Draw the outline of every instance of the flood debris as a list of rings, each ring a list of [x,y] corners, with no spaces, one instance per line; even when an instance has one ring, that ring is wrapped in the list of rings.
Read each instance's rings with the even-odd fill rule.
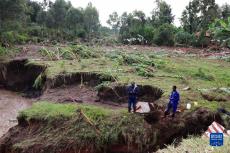
[[[230,88],[226,88],[222,87],[223,88],[219,88],[205,89],[201,89],[199,90],[202,97],[207,100],[210,101],[230,101]]]

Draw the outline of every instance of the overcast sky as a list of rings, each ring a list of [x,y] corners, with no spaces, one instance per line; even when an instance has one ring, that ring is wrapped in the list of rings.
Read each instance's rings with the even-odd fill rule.
[[[106,22],[108,18],[109,14],[113,13],[111,12],[117,11],[120,16],[123,12],[131,12],[134,10],[142,10],[149,17],[150,13],[156,5],[154,4],[155,0],[70,0],[74,7],[86,7],[89,2],[93,2],[91,3],[98,9],[100,17],[100,21],[102,25],[107,26]],[[181,16],[182,11],[183,11],[188,4],[190,0],[164,0],[169,4],[170,4],[172,8],[172,12],[175,16],[175,20],[174,22],[176,26],[180,25],[180,23],[179,19]],[[216,0],[217,4],[221,5],[225,3],[229,3],[230,5],[230,0]]]

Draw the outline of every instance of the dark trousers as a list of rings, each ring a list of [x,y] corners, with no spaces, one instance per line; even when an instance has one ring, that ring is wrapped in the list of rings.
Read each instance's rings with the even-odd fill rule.
[[[167,108],[164,115],[165,115],[165,116],[170,114],[170,111],[172,108],[173,112],[172,117],[174,117],[177,109],[178,103],[175,103],[169,102],[167,106]]]
[[[128,111],[130,112],[133,107],[133,111],[135,112],[136,111],[136,107],[137,99],[136,97],[129,97],[128,102]]]

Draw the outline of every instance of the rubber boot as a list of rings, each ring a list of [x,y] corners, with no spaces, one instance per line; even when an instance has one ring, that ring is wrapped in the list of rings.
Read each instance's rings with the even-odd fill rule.
[[[131,112],[131,108],[129,106],[128,108],[128,112],[130,113]]]

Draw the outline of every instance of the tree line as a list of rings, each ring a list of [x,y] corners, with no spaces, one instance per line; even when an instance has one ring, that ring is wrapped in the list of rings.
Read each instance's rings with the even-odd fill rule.
[[[159,0],[155,1],[157,7],[153,10],[150,17],[147,17],[144,12],[140,11],[135,11],[131,13],[124,12],[120,17],[116,11],[110,14],[107,22],[112,28],[114,32],[119,35],[119,39],[124,43],[141,44],[152,44],[172,46],[176,43],[183,45],[190,45],[198,47],[203,47],[207,46],[212,38],[213,32],[216,33],[220,27],[221,28],[220,24],[215,24],[216,29],[212,28],[210,31],[210,24],[215,23],[218,18],[226,22],[227,25],[230,25],[230,20],[228,21],[229,16],[230,18],[230,5],[226,4],[222,6],[218,6],[215,2],[215,0],[191,0],[184,10],[180,19],[181,25],[180,27],[174,27],[173,22],[175,17],[172,13],[172,9],[170,5],[165,2],[167,1]],[[230,47],[230,40],[229,45]]]
[[[56,0],[54,3],[50,1],[46,0],[42,2],[38,2],[30,0],[0,0],[0,36],[1,42],[15,43],[19,42],[23,42],[28,40],[32,38],[36,40],[33,41],[42,41],[46,39],[52,40],[72,40],[76,38],[90,39],[91,37],[96,36],[100,27],[99,14],[96,8],[90,3],[84,8],[77,8],[73,7],[71,3],[64,0]]]
[[[30,0],[0,0],[0,40],[1,44],[7,44],[24,43],[29,41],[40,42],[48,40],[52,41],[70,41],[81,38],[84,41],[89,41],[93,39],[98,39],[105,38],[105,36],[118,37],[118,42],[128,44],[146,44],[150,45],[154,44],[159,45],[173,46],[174,44],[189,46],[204,47],[210,44],[211,40],[215,40],[220,43],[230,46],[229,33],[228,29],[230,24],[230,4],[225,4],[222,6],[218,6],[214,0],[193,0],[188,3],[184,10],[180,19],[181,25],[180,27],[174,27],[173,22],[175,17],[172,13],[172,7],[163,0],[155,0],[156,6],[151,13],[151,16],[146,16],[144,12],[136,10],[131,13],[124,12],[120,17],[116,11],[110,14],[107,22],[111,28],[103,27],[100,23],[98,10],[90,3],[84,8],[76,8],[72,6],[71,2],[63,0],[57,0],[53,2],[49,0],[45,0],[42,2],[38,2]]]

